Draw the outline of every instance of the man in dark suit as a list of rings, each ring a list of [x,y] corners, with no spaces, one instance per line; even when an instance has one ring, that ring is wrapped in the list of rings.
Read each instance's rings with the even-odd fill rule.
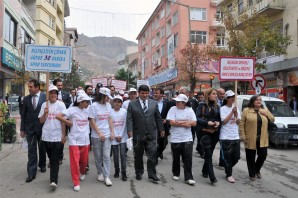
[[[39,121],[38,116],[42,105],[46,100],[46,95],[40,92],[40,85],[38,81],[33,79],[28,82],[28,87],[30,94],[24,98],[23,103],[23,109],[21,117],[21,126],[20,130],[21,134],[21,138],[26,136],[28,144],[28,159],[27,168],[28,176],[25,182],[31,182],[36,176],[37,169],[37,165],[39,166],[42,173],[46,172],[46,153],[44,148],[41,143],[42,125]],[[37,145],[39,149],[39,161],[37,155]]]
[[[127,113],[127,129],[129,137],[133,137],[134,155],[135,162],[134,163],[135,171],[137,180],[141,180],[144,172],[143,157],[145,149],[148,160],[147,159],[147,165],[148,177],[151,181],[156,182],[160,181],[156,174],[157,154],[157,143],[158,132],[160,132],[163,138],[165,134],[161,116],[158,108],[157,101],[148,99],[149,93],[149,87],[146,85],[141,85],[138,90],[139,98],[129,103]]]
[[[70,104],[72,103],[71,100],[70,94],[68,92],[62,91],[63,85],[62,80],[59,78],[58,78],[53,81],[53,85],[55,85],[58,89],[58,100],[63,101],[67,109],[68,107],[69,109]],[[63,161],[64,154],[63,152],[64,148],[64,144],[62,144],[60,152],[59,164],[61,165]]]
[[[158,142],[157,154],[160,159],[163,159],[163,152],[165,149],[168,143],[169,129],[170,129],[169,125],[166,121],[167,114],[169,109],[168,110],[168,105],[169,101],[165,98],[163,98],[164,92],[165,91],[161,88],[157,88],[155,89],[154,90],[154,98],[157,102],[158,104],[158,108],[161,115],[162,120],[165,131],[165,136],[163,137],[162,138],[159,132],[158,137],[158,139],[157,144]]]

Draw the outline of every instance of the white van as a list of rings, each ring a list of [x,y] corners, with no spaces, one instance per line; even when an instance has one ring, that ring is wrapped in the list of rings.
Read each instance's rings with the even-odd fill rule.
[[[278,144],[288,145],[289,144],[298,144],[298,118],[297,116],[296,118],[294,113],[289,106],[289,105],[282,100],[275,98],[271,97],[261,96],[263,105],[274,115],[275,119],[275,123],[278,127],[276,131],[269,131],[269,139],[270,145],[274,146]],[[238,95],[237,98],[237,105],[240,110],[243,111],[250,99],[252,95]]]

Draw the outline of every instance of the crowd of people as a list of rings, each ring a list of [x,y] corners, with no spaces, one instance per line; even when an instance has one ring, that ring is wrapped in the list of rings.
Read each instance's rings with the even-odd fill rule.
[[[192,185],[196,183],[192,172],[193,150],[193,143],[197,137],[197,143],[196,150],[204,160],[202,171],[202,176],[209,179],[212,184],[217,182],[212,163],[214,149],[219,141],[220,145],[220,154],[219,165],[224,167],[227,181],[233,184],[236,180],[231,172],[240,158],[240,140],[244,142],[249,177],[252,181],[262,177],[261,170],[267,155],[268,139],[268,121],[274,122],[274,118],[270,111],[262,106],[262,100],[260,96],[256,95],[251,98],[246,108],[241,113],[235,105],[235,92],[228,90],[211,88],[194,96],[187,87],[181,87],[176,96],[169,100],[165,97],[163,88],[155,88],[152,95],[147,85],[142,85],[137,88],[130,88],[127,93],[117,93],[114,86],[104,87],[100,83],[96,85],[94,92],[91,85],[70,90],[70,94],[62,90],[63,84],[61,79],[56,79],[49,88],[49,100],[46,102],[46,95],[40,91],[39,81],[33,79],[29,81],[28,86],[30,94],[23,98],[21,116],[21,136],[26,137],[28,144],[27,183],[35,179],[38,166],[42,173],[46,173],[46,154],[49,160],[48,166],[50,170],[50,187],[56,189],[58,185],[59,166],[62,162],[66,138],[69,146],[69,156],[71,176],[75,192],[80,190],[80,182],[86,179],[86,173],[89,169],[89,151],[93,151],[98,181],[103,182],[108,186],[112,186],[111,175],[111,156],[113,155],[114,169],[114,178],[119,178],[121,173],[122,181],[127,181],[128,177],[126,171],[127,141],[132,138],[133,146],[135,178],[141,180],[144,173],[144,154],[146,152],[148,179],[157,184],[160,180],[157,176],[156,168],[159,159],[163,160],[163,153],[169,142],[172,154],[172,179],[178,182],[180,175],[180,161],[182,157],[185,183]]]

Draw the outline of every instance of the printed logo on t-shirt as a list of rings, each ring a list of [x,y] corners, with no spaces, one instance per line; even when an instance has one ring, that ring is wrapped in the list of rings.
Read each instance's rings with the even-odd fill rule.
[[[76,119],[77,126],[83,127],[81,126],[86,126],[88,122],[88,120],[84,119]]]
[[[113,123],[114,127],[122,127],[124,124],[124,118],[123,118],[119,120],[113,120]]]
[[[99,121],[100,120],[108,120],[110,114],[108,113],[104,113],[106,114],[98,114],[97,116]]]

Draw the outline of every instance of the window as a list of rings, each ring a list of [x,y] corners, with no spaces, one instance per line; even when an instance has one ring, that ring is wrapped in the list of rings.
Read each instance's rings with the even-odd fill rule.
[[[233,11],[232,3],[231,5],[230,3],[227,7],[228,11],[231,12]]]
[[[253,0],[248,0],[248,4],[250,8],[253,4]]]
[[[217,46],[220,47],[224,47],[225,45],[225,34],[217,34],[216,38],[217,40]]]
[[[223,17],[223,12],[219,11],[217,11],[216,14],[216,21],[220,21]]]
[[[162,58],[165,54],[165,45],[162,45],[161,48],[161,56]]]
[[[4,30],[4,37],[6,41],[15,46],[16,46],[16,42],[17,28],[17,24],[16,22],[7,11],[5,11]]]
[[[155,39],[155,44],[157,47],[160,43],[160,32],[157,32]]]
[[[158,29],[159,27],[159,15],[157,15],[157,17],[155,19],[155,28]]]
[[[25,45],[28,44],[33,44],[34,42],[28,33],[22,28],[21,29],[21,50],[23,55],[25,55]]]
[[[165,9],[163,9],[160,14],[160,19],[162,19],[165,15]]]
[[[191,31],[191,43],[202,44],[206,44],[207,42],[207,32],[205,31]]]
[[[207,19],[207,13],[206,8],[190,8],[190,16],[191,20],[202,20],[206,21]]]
[[[153,48],[155,45],[155,38],[152,38],[151,43]]]
[[[165,35],[165,26],[163,26],[162,28],[161,26],[160,34],[160,38],[163,38]]]
[[[238,0],[238,14],[241,14],[244,8],[243,4],[243,0]]]
[[[149,50],[149,48],[147,44],[145,47],[145,52],[148,52]]]
[[[171,20],[168,20],[166,26],[166,35],[167,37],[171,35]]]
[[[178,47],[178,34],[177,32],[174,36],[174,48]]]
[[[54,17],[53,19],[50,15],[49,18],[49,24],[48,24],[53,30],[54,28],[55,22]]]
[[[177,11],[173,14],[172,19],[172,26],[175,26],[178,22],[178,11]]]
[[[56,1],[57,0],[48,0],[48,1],[51,5],[55,7]]]
[[[166,2],[166,16],[169,16],[171,12],[171,2],[167,1]]]

